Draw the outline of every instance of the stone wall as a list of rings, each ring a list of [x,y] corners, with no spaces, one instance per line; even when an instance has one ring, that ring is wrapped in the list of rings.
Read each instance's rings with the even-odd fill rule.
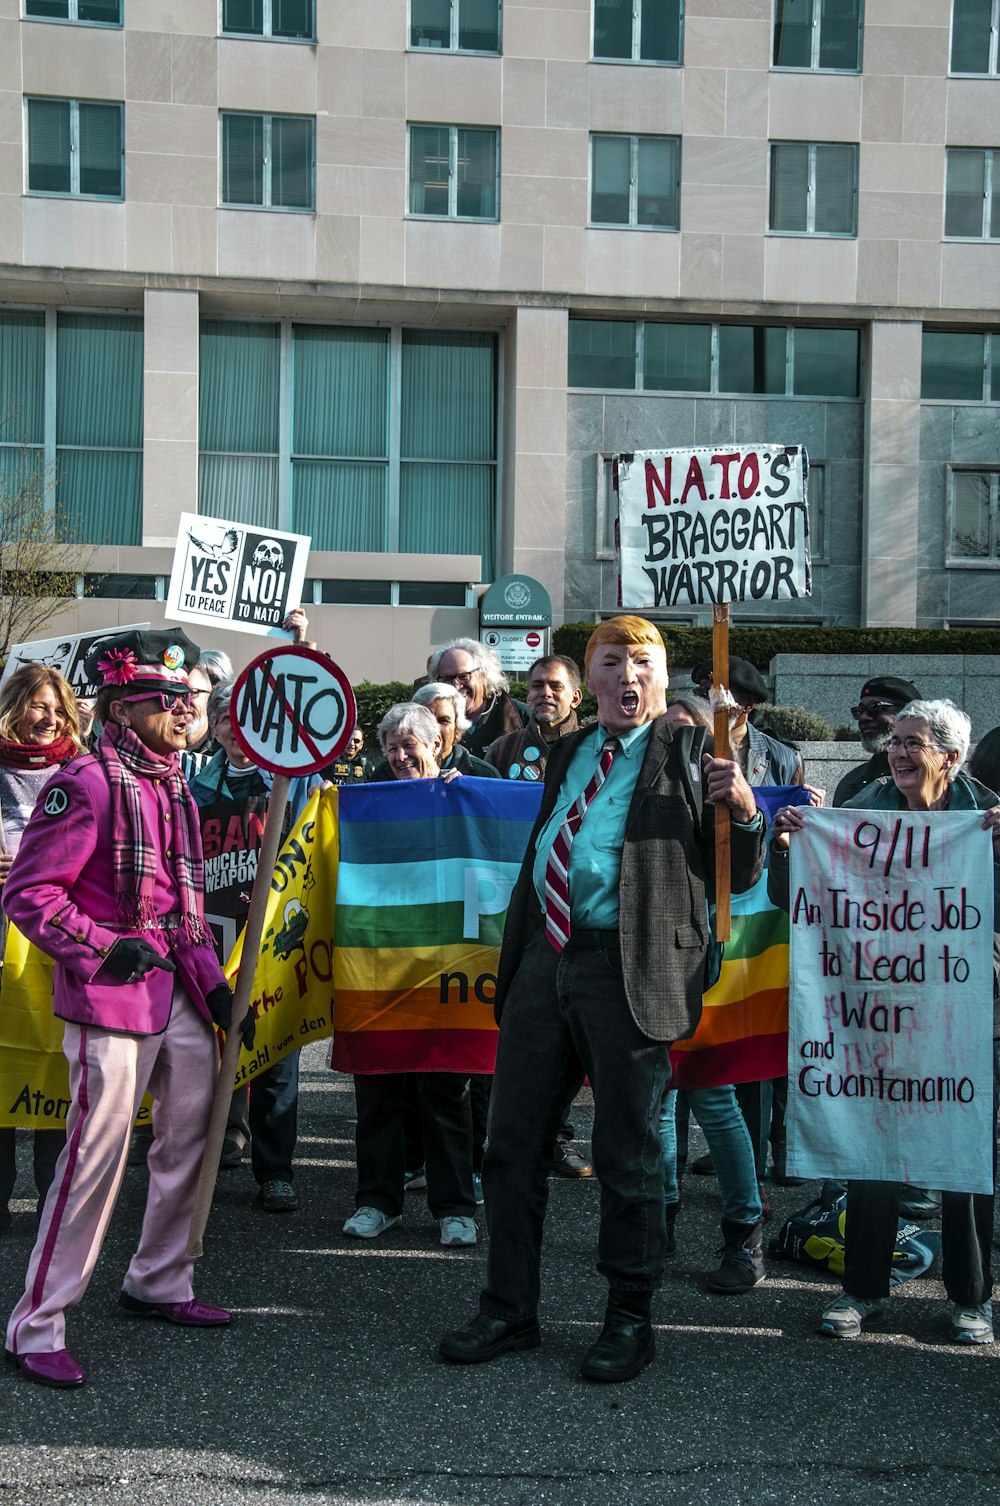
[[[774,702],[781,706],[800,705],[823,716],[834,726],[851,724],[850,707],[856,703],[863,683],[876,675],[891,675],[907,679],[919,688],[924,699],[949,698],[966,711],[972,720],[974,742],[1000,723],[1000,661],[988,655],[933,655],[892,657],[881,655],[812,655],[779,654],[770,663]],[[851,748],[853,744],[841,744],[832,746]]]

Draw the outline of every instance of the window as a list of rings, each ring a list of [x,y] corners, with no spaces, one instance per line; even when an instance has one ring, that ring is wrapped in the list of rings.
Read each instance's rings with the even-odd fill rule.
[[[591,224],[676,230],[679,225],[680,138],[633,135],[591,135]]]
[[[501,41],[501,0],[411,0],[410,23],[410,47],[499,54]]]
[[[1000,0],[953,0],[951,54],[950,67],[953,74],[996,75],[998,71],[998,34],[1000,30]]]
[[[83,576],[83,593],[85,597],[115,599],[160,600],[165,598],[163,577],[133,574],[101,574]]]
[[[593,55],[595,59],[606,60],[680,64],[681,55],[682,0],[594,0]]]
[[[857,145],[853,144],[823,143],[771,143],[769,230],[780,233],[839,236],[856,236]]]
[[[827,482],[827,468],[825,462],[814,462],[810,459],[807,476],[807,499],[809,523],[809,536],[810,558],[813,564],[828,562],[827,511],[826,504]]]
[[[977,149],[947,148],[947,177],[945,219],[945,236],[976,239],[1000,239],[1000,150],[991,148]]]
[[[1000,562],[1000,518],[1000,469],[993,467],[977,468],[949,467],[948,475],[949,531],[947,564],[958,562]]]
[[[772,62],[775,68],[858,72],[860,67],[862,0],[775,0]]]
[[[224,206],[261,208],[279,210],[314,210],[315,121],[312,117],[245,113],[222,113],[221,118],[222,202]]]
[[[496,413],[496,342],[493,334],[207,320],[201,327],[200,382],[200,512],[311,534],[315,550],[481,555],[484,580],[492,578],[495,544],[497,444]]]
[[[123,198],[123,106],[119,104],[28,97],[26,101],[27,185],[29,193],[117,199]]]
[[[313,0],[222,0],[222,33],[278,40],[311,41],[314,37]]]
[[[409,214],[417,216],[457,219],[497,220],[498,214],[499,134],[497,130],[454,126],[411,124],[409,128]]]
[[[1000,402],[1000,333],[938,331],[924,328],[922,340],[921,398],[958,402]]]
[[[8,485],[36,476],[54,510],[58,536],[96,544],[138,545],[142,543],[143,329],[139,317],[63,313],[51,308],[44,313],[0,312],[0,412],[10,413],[10,423],[0,430],[0,475]]]
[[[73,22],[117,26],[122,25],[122,0],[25,0],[25,16],[32,19],[63,20]]]
[[[861,341],[858,329],[822,327],[600,320],[572,317],[569,326],[569,387],[716,394],[858,398],[861,388]]]

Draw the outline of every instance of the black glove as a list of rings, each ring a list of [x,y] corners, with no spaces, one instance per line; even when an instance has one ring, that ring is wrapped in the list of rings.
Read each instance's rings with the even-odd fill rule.
[[[228,985],[222,984],[213,989],[206,997],[206,1004],[215,1025],[227,1033],[230,1029],[232,1021],[232,1007],[233,997]],[[249,1051],[253,1046],[256,1029],[256,1017],[252,1008],[248,1008],[239,1026],[243,1046]]]
[[[126,937],[117,939],[94,978],[95,982],[131,983],[139,981],[154,967],[173,973],[177,971],[173,961],[160,955],[149,943],[141,938]]]

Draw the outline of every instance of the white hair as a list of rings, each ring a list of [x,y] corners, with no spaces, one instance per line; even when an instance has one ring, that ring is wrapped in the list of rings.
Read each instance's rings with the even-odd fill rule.
[[[966,761],[971,738],[971,720],[955,703],[948,699],[928,700],[917,699],[909,702],[897,712],[896,719],[909,718],[926,722],[935,746],[942,752],[958,751],[959,755],[958,761],[947,771],[949,781],[954,780]]]
[[[213,686],[223,681],[232,681],[234,677],[234,669],[229,655],[224,650],[208,648],[201,651],[196,667],[202,670]]]
[[[459,638],[445,643],[433,651],[428,661],[428,671],[433,681],[439,677],[440,661],[445,654],[452,650],[465,651],[473,660],[474,668],[482,672],[486,681],[490,693],[494,695],[509,690],[509,684],[501,668],[499,656],[479,641],[468,638]]]
[[[472,724],[465,713],[466,699],[456,687],[443,682],[432,681],[418,688],[413,694],[412,701],[417,705],[429,706],[434,702],[440,700],[451,702],[455,709],[456,729],[459,734],[468,730]]]
[[[381,749],[384,753],[386,738],[391,734],[410,735],[433,752],[435,740],[440,739],[440,730],[433,714],[425,707],[411,702],[395,703],[384,715],[377,727],[377,735]]]

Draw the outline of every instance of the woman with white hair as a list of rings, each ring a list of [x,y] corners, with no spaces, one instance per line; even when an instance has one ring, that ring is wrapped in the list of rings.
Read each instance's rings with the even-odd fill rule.
[[[848,810],[984,811],[983,826],[992,830],[995,868],[994,897],[1000,896],[1000,805],[997,794],[961,771],[968,751],[971,728],[970,718],[949,700],[912,700],[898,712],[887,749],[891,777],[878,779],[845,803]],[[884,1298],[888,1295],[899,1204],[899,1184],[851,1179],[848,1186],[843,1293],[825,1309],[817,1331],[831,1337],[850,1338],[885,1321]],[[994,1194],[942,1193],[942,1244],[944,1285],[952,1305],[951,1341],[966,1344],[993,1343],[991,1252]],[[790,835],[803,827],[804,807],[782,807],[774,818],[769,868],[769,892],[773,903],[789,908],[788,856]],[[994,1122],[996,1105],[998,1012],[996,982],[994,988]],[[994,915],[994,952],[998,916]]]
[[[354,1075],[357,1110],[356,1141],[357,1183],[354,1214],[344,1223],[343,1232],[350,1237],[373,1240],[401,1222],[405,1182],[404,1107],[407,1083],[416,1083],[420,1102],[421,1126],[426,1158],[427,1199],[432,1214],[439,1223],[441,1244],[447,1247],[475,1245],[477,1238],[472,1172],[472,1139],[468,1076],[446,1072],[386,1072]],[[441,771],[442,736],[430,708],[410,702],[393,705],[380,722],[376,731],[392,777],[401,781],[442,777],[447,783],[462,776],[457,769]]]

